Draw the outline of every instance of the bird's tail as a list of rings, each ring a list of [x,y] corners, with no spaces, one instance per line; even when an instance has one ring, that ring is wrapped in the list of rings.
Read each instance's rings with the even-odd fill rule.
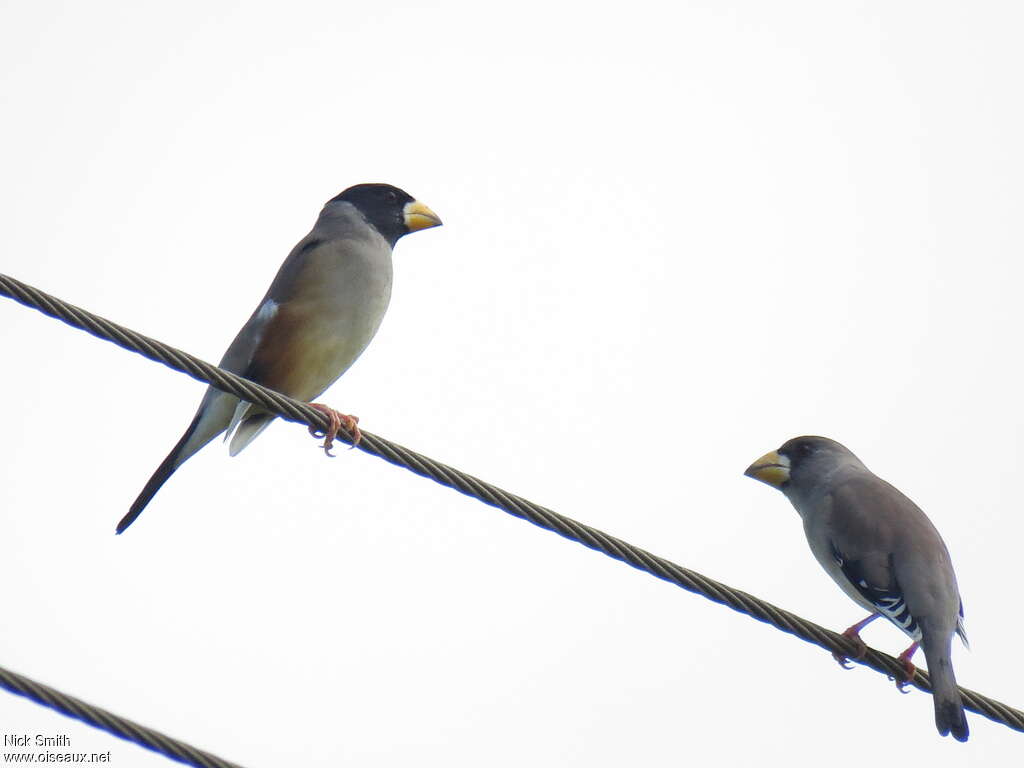
[[[182,450],[195,430],[195,420],[176,445],[159,466],[130,508],[128,512],[117,524],[116,533],[121,534],[129,527],[142,512],[156,493],[177,469],[183,461],[181,457]]]
[[[929,676],[932,688],[936,725],[941,736],[952,734],[955,739],[961,742],[967,741],[969,733],[966,717],[951,662],[951,650],[952,632],[946,631],[939,633],[927,633],[922,644],[927,663]]]
[[[235,406],[236,398],[227,395],[211,388],[204,399],[195,417],[179,441],[158,467],[126,514],[117,525],[116,533],[121,534],[135,521],[162,486],[183,463],[207,444],[226,427],[231,411]]]

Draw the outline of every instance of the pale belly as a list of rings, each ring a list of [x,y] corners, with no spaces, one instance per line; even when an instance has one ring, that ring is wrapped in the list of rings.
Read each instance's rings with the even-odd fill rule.
[[[306,322],[304,329],[294,343],[301,347],[302,353],[289,349],[287,370],[282,371],[282,391],[296,399],[311,401],[320,395],[346,371],[367,347],[379,328],[388,304],[388,296],[367,296],[359,308],[344,307],[325,312]]]

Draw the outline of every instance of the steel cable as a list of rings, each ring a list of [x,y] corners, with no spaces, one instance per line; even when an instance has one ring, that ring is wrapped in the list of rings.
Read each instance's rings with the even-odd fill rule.
[[[903,676],[903,668],[898,659],[869,647],[861,659],[853,659],[858,649],[851,640],[767,602],[678,565],[589,526],[531,502],[364,430],[357,448],[535,524],[732,609],[896,679]],[[230,373],[197,358],[69,304],[6,275],[0,274],[0,292],[27,306],[212,385],[224,391],[264,407],[287,420],[301,422],[322,430],[329,426],[325,416],[309,406]],[[960,691],[967,709],[1019,731],[1024,731],[1024,712],[962,687]],[[910,683],[924,692],[932,692],[927,673],[919,669]],[[339,435],[351,443],[351,437],[343,431]]]
[[[0,667],[0,687],[51,708],[65,715],[166,756],[182,763],[200,768],[242,768],[237,765],[146,727],[87,703],[9,670]]]

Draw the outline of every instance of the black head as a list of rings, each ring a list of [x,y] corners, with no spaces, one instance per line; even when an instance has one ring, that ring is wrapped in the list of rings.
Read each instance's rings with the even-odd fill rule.
[[[405,191],[391,185],[376,183],[354,185],[341,193],[327,203],[346,202],[356,207],[371,225],[393,246],[399,238],[416,230],[441,225],[441,220],[428,207],[417,201]]]

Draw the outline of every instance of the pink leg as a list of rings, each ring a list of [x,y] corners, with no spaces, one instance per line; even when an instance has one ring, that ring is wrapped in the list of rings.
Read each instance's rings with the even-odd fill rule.
[[[347,431],[351,434],[353,439],[352,448],[356,447],[360,441],[362,436],[357,426],[359,419],[354,416],[343,414],[325,405],[317,403],[308,403],[311,407],[324,414],[331,421],[328,430],[324,432],[314,427],[309,428],[310,433],[315,437],[325,437],[322,447],[328,456],[334,456],[330,452],[334,439],[337,435],[343,423]]]
[[[906,678],[901,680],[897,678],[896,682],[896,686],[901,693],[908,693],[905,689],[908,684],[912,681],[916,673],[916,666],[912,663],[911,658],[917,650],[919,646],[919,642],[913,642],[897,659],[902,665]]]
[[[863,657],[866,652],[867,648],[859,635],[861,630],[881,615],[880,613],[876,612],[848,628],[841,634],[856,643],[858,650],[854,658],[859,659]],[[837,653],[833,653],[834,659],[845,669],[852,669],[852,665],[849,664],[846,656]]]

